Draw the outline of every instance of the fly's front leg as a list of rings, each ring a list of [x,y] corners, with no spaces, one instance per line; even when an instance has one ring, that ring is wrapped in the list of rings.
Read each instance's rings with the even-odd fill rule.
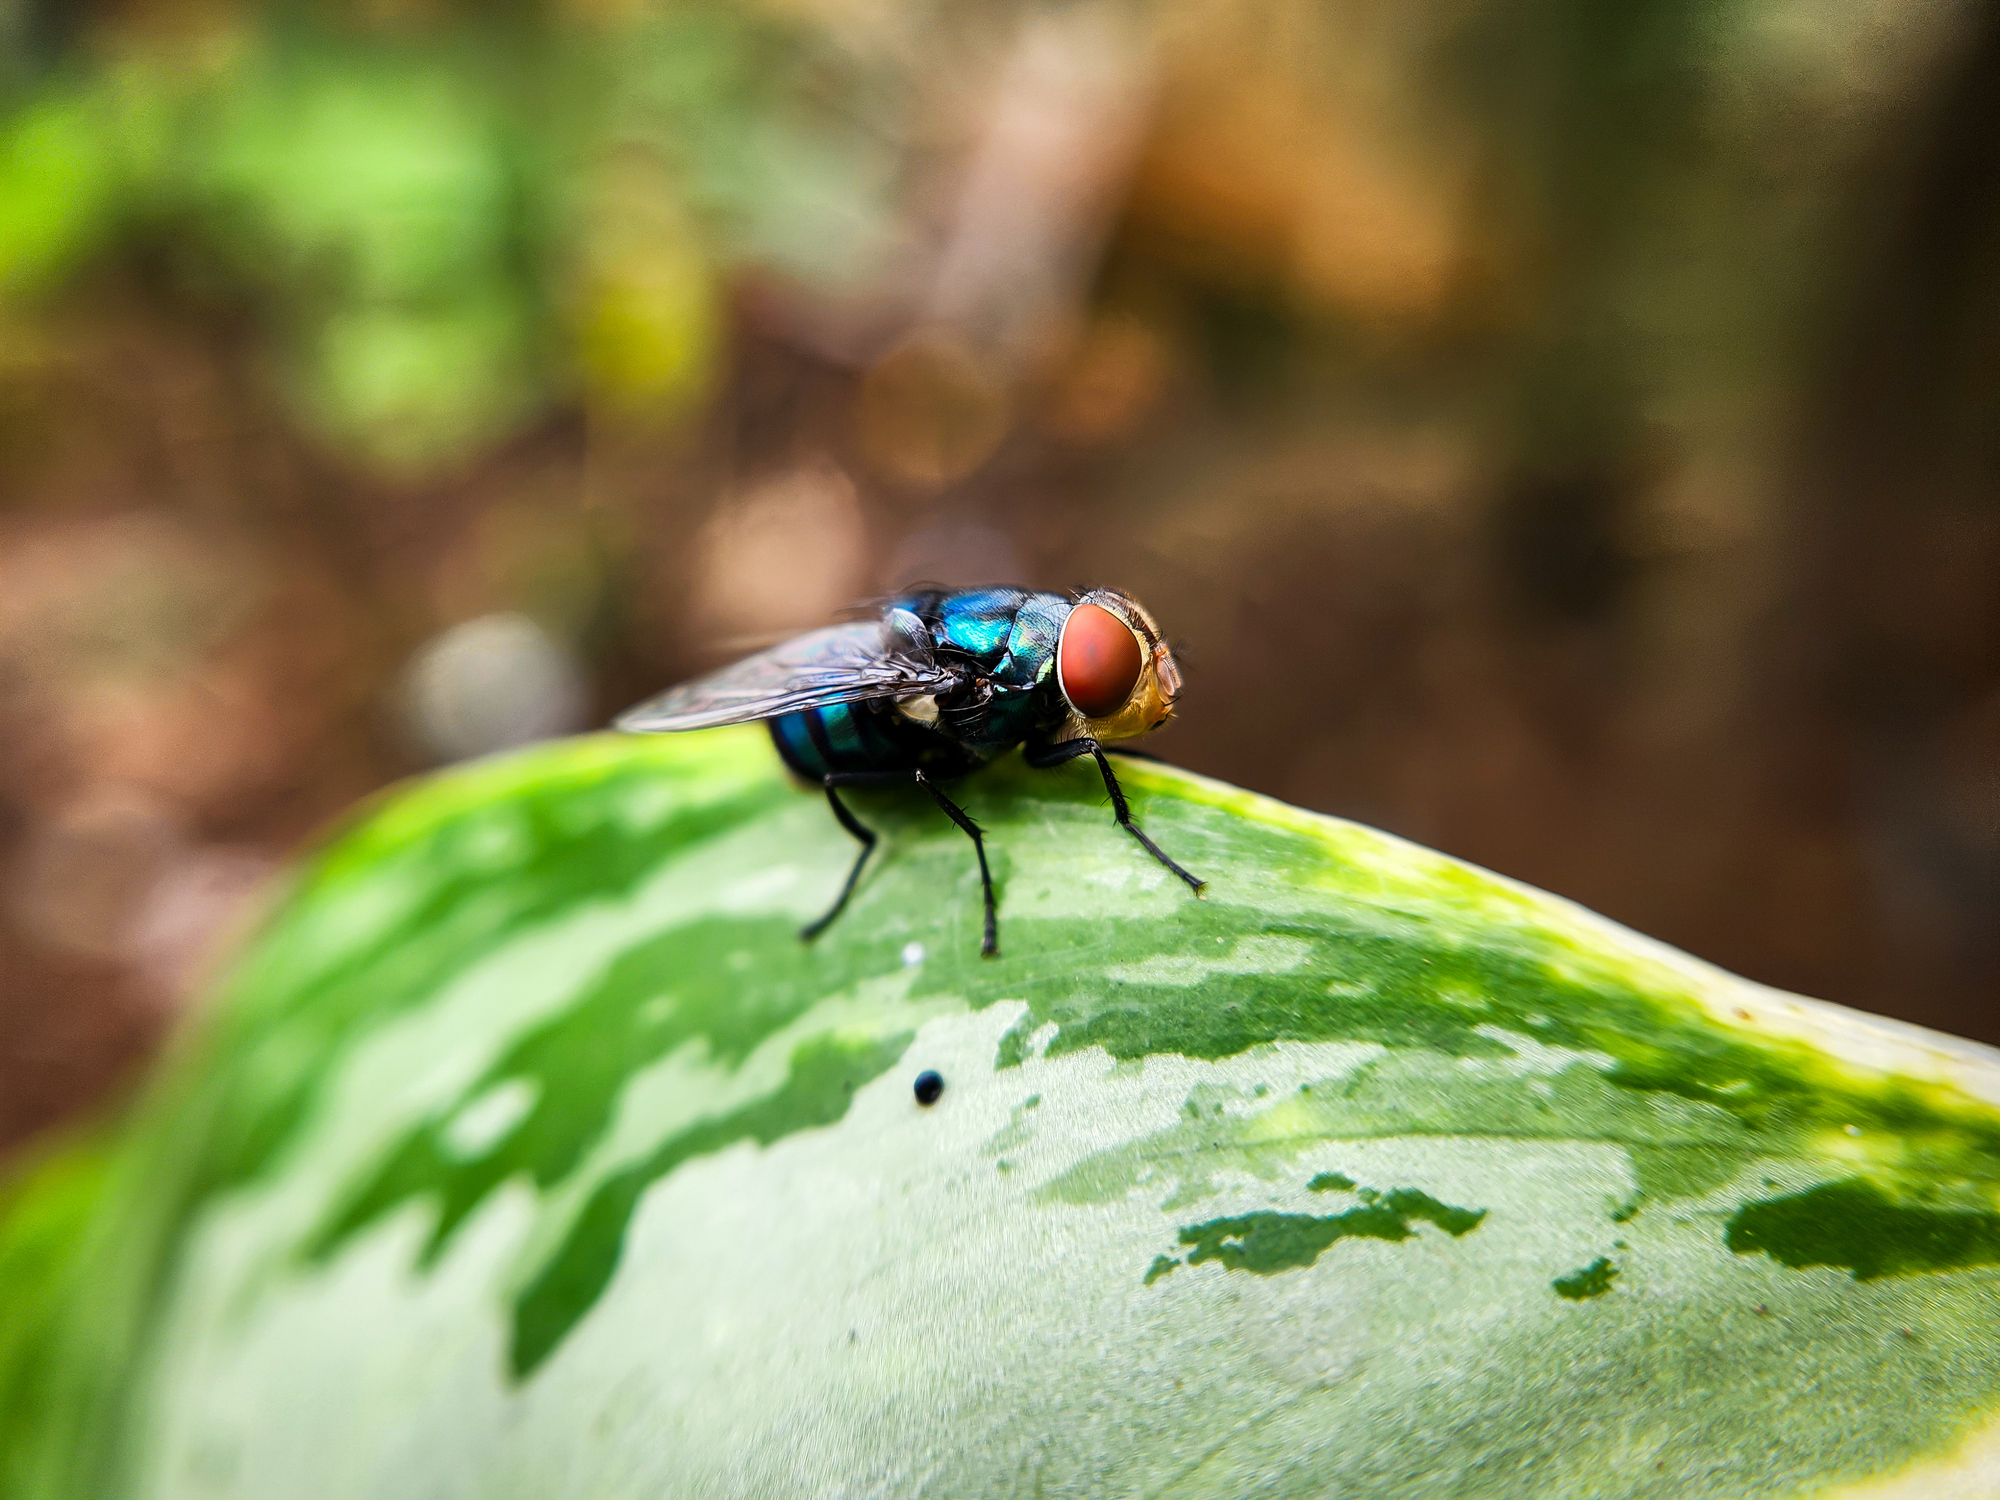
[[[1130,834],[1163,866],[1188,885],[1197,896],[1203,895],[1206,883],[1194,876],[1161,850],[1132,819],[1128,803],[1100,743],[1092,738],[1079,738],[1048,745],[1028,745],[1024,750],[1024,758],[1031,767],[1039,769],[1053,768],[1086,755],[1094,757],[1112,803],[1117,824]]]
[[[838,795],[839,787],[877,788],[915,784],[923,788],[954,823],[970,837],[975,847],[981,877],[984,914],[982,957],[997,955],[997,923],[994,893],[980,828],[966,813],[940,791],[921,770],[830,772],[821,781],[831,809],[842,826],[863,845],[836,901],[825,914],[802,930],[801,937],[808,942],[819,935],[843,910],[877,842],[877,835],[859,822]]]

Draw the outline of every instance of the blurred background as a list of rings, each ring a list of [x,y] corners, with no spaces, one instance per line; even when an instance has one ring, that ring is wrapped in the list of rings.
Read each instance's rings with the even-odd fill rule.
[[[1166,757],[1308,806],[1364,820],[1561,893],[1757,980],[2000,1041],[2000,8],[1958,0],[1073,0],[1066,4],[792,0],[713,6],[633,0],[0,0],[0,1152],[131,1080],[288,856],[358,798],[411,771],[602,721],[642,694],[912,579],[1120,585],[1143,597],[1183,646],[1190,690]]]

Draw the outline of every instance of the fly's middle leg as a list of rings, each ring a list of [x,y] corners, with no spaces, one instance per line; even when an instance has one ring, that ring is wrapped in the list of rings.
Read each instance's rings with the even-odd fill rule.
[[[825,914],[801,930],[801,937],[809,942],[826,929],[844,909],[879,838],[855,817],[839,796],[839,788],[877,788],[915,784],[922,787],[945,814],[972,839],[980,869],[984,914],[982,957],[997,955],[997,923],[994,893],[982,833],[978,825],[920,770],[831,772],[822,778],[822,787],[837,821],[863,845],[836,900]]]
[[[1199,897],[1205,893],[1206,883],[1193,875],[1160,849],[1132,818],[1126,798],[1100,743],[1094,739],[1085,737],[1044,745],[1030,744],[1023,749],[1027,765],[1037,769],[1050,769],[1086,755],[1094,757],[1112,803],[1116,822],[1164,867],[1181,880]]]
[[[981,830],[971,817],[946,796],[922,770],[913,773],[918,784],[926,790],[938,806],[972,840],[976,853],[982,885],[984,923],[981,956],[990,958],[997,955],[997,924],[995,898]]]

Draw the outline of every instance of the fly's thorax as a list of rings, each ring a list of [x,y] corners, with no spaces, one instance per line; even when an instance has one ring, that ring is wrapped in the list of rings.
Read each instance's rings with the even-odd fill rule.
[[[1138,737],[1165,724],[1181,691],[1181,677],[1171,652],[1150,613],[1136,599],[1112,589],[1091,590],[1077,600],[1064,623],[1055,652],[1057,683],[1072,717],[1063,738],[1127,739]]]
[[[987,741],[1010,734],[1029,693],[999,682],[970,660],[955,669],[953,684],[934,691],[881,704],[876,710],[916,734],[936,737],[984,754],[988,751]]]
[[[932,604],[928,618],[938,650],[960,656],[989,675],[1003,663],[1022,608],[1033,596],[1020,588],[995,587],[960,591],[939,596]]]
[[[996,665],[996,679],[1010,686],[1031,689],[1053,680],[1056,653],[1065,623],[1074,606],[1068,598],[1060,594],[1040,593],[1027,596],[1017,608],[1002,659]]]

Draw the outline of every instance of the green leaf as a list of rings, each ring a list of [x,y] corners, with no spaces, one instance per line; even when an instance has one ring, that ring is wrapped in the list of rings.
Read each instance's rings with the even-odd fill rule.
[[[108,230],[116,210],[120,189],[118,152],[104,100],[80,89],[56,90],[9,115],[0,115],[0,294],[39,290],[95,248]]]
[[[1124,766],[1137,817],[1210,886],[1198,901],[1118,830],[1086,765],[1038,774],[1011,760],[963,784],[1000,887],[1001,957],[980,960],[977,872],[965,839],[917,796],[860,794],[856,811],[886,835],[847,912],[811,947],[795,933],[831,899],[855,851],[816,797],[788,783],[756,729],[652,740],[585,739],[457,771],[391,797],[319,855],[128,1127],[39,1371],[65,1396],[8,1479],[12,1496],[934,1494],[1793,1496],[1882,1481],[1910,1494],[1989,1493],[2000,1481],[2000,1070],[1988,1050],[1750,986],[1553,899],[1405,843],[1159,766]],[[929,1069],[946,1081],[929,1106],[911,1088]]]

